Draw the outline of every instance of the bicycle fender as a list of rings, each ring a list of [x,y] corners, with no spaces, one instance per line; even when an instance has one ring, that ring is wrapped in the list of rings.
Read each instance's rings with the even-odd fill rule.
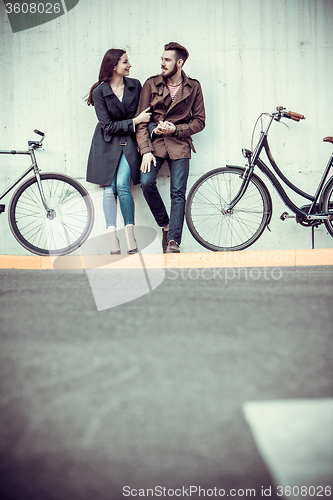
[[[319,202],[319,207],[321,211],[322,209],[322,205],[324,196],[326,191],[330,185],[333,181],[333,176],[331,176],[327,181],[324,186],[321,192],[320,198],[318,204]]]

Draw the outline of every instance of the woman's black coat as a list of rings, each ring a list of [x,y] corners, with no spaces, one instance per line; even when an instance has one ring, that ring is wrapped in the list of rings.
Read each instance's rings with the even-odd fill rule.
[[[92,94],[98,121],[93,137],[88,159],[87,174],[87,181],[104,186],[109,186],[112,180],[123,151],[130,166],[133,183],[137,185],[140,181],[140,170],[141,158],[139,154],[132,119],[135,115],[137,109],[141,88],[141,84],[138,80],[130,78],[124,78],[125,85],[122,103],[112,90],[108,82],[103,82],[94,89]]]

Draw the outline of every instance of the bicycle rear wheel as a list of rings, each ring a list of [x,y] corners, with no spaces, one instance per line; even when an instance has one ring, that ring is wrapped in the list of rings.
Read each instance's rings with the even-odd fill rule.
[[[92,229],[94,218],[94,210],[92,201],[86,189],[76,180],[66,175],[53,173],[40,174],[41,183],[47,204],[51,210],[48,213],[43,204],[37,182],[36,177],[30,178],[20,186],[14,194],[11,200],[8,214],[10,227],[14,236],[21,245],[29,251],[38,255],[64,255],[72,252],[81,246],[88,237]]]
[[[256,175],[252,174],[248,187],[244,195],[229,214],[226,210],[227,206],[237,194],[241,186],[244,169],[239,167],[223,167],[209,172],[198,179],[191,189],[187,199],[185,212],[187,225],[193,237],[204,247],[213,251],[231,251],[245,249],[256,241],[260,236],[268,223],[271,212],[271,201],[269,193],[265,185]]]

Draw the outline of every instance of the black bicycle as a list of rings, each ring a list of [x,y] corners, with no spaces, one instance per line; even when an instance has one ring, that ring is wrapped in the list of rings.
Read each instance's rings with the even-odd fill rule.
[[[8,218],[11,231],[18,242],[27,250],[38,255],[64,255],[72,252],[81,246],[88,237],[93,226],[94,218],[94,209],[92,201],[88,192],[78,181],[66,175],[57,173],[41,173],[36,161],[35,150],[42,147],[45,134],[37,130],[33,131],[43,138],[39,141],[28,141],[28,151],[0,150],[0,154],[29,155],[32,162],[31,166],[0,195],[0,201],[32,171],[34,175],[19,186],[13,195],[9,205]],[[5,205],[0,204],[0,213],[5,212]]]
[[[305,117],[295,112],[288,112],[282,107],[277,107],[275,113],[261,113],[253,129],[251,150],[246,149],[242,150],[243,155],[247,160],[245,167],[233,166],[229,165],[208,172],[198,179],[190,190],[187,200],[185,212],[188,228],[195,239],[204,247],[213,251],[232,251],[245,249],[254,243],[261,235],[270,222],[272,215],[272,201],[269,191],[263,181],[254,173],[255,165],[267,176],[274,186],[285,204],[295,215],[291,216],[287,211],[279,217],[283,220],[290,217],[295,217],[297,222],[306,227],[312,227],[312,247],[314,243],[313,228],[324,223],[329,233],[333,238],[333,176],[326,182],[330,169],[333,165],[333,155],[331,155],[316,192],[313,196],[304,192],[294,185],[281,171],[274,160],[269,147],[267,138],[269,130],[273,121],[279,122],[283,118],[299,121]],[[298,208],[289,198],[273,171],[261,160],[260,155],[264,149],[270,163],[278,177],[290,188],[299,195],[311,202]],[[254,132],[259,120],[261,120],[261,129],[259,141],[253,151],[253,142]],[[264,131],[262,116],[269,116],[268,125]],[[333,137],[326,137],[323,141],[333,143]]]

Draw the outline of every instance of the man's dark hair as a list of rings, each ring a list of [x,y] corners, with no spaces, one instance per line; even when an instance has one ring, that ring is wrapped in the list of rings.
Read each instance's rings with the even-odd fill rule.
[[[176,56],[176,60],[177,62],[179,59],[183,59],[184,64],[189,56],[189,53],[187,49],[183,46],[176,42],[170,42],[164,46],[164,50],[171,50],[175,51]]]

